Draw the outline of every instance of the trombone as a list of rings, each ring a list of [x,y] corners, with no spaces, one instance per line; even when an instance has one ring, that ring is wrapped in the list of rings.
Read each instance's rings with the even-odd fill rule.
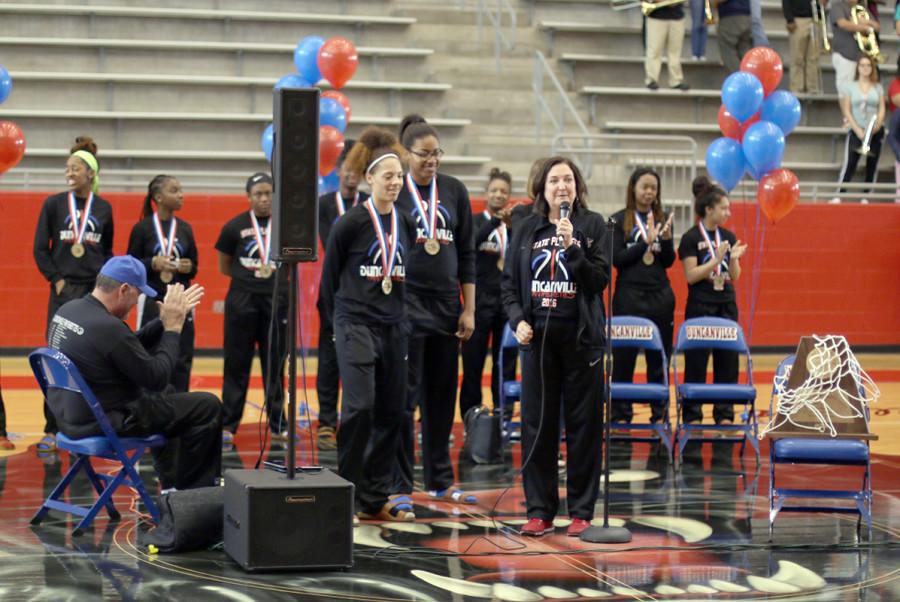
[[[814,43],[820,43],[825,53],[831,52],[831,45],[828,36],[827,21],[824,6],[817,0],[810,0],[811,9],[813,24],[811,34],[814,39]],[[821,36],[821,40],[816,40],[819,36]]]
[[[876,35],[874,29],[869,28],[868,33],[857,32],[853,35],[857,42],[859,49],[876,63],[880,64],[884,63],[885,59],[881,53]],[[869,14],[863,6],[856,5],[851,8],[851,16],[853,24],[858,24],[862,21],[870,21],[871,19]]]

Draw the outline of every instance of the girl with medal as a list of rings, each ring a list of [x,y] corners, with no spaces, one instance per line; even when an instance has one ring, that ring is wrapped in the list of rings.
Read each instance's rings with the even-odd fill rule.
[[[317,302],[317,308],[319,312],[319,334],[317,362],[316,385],[319,407],[318,426],[316,436],[318,450],[325,451],[337,449],[336,432],[338,422],[337,409],[340,383],[338,363],[335,350],[334,335],[331,325],[323,316],[320,297]],[[339,190],[319,196],[319,234],[323,249],[327,249],[327,243],[332,227],[349,209],[365,201],[368,195],[358,189],[363,174],[352,171],[345,160],[356,141],[346,138],[344,148],[339,157],[336,167],[340,180]]]
[[[270,258],[270,239],[273,190],[273,179],[268,173],[258,172],[249,177],[245,186],[249,207],[224,224],[215,245],[219,271],[230,279],[224,310],[224,356],[222,398],[223,408],[223,445],[229,447],[241,422],[246,401],[254,355],[258,354],[262,374],[264,401],[261,405],[266,408],[272,441],[284,441],[288,436],[284,414],[284,367],[287,355],[287,315],[288,293],[287,270],[281,270],[276,276]]]
[[[568,536],[577,536],[590,525],[599,491],[603,378],[604,320],[602,294],[607,285],[607,258],[602,254],[607,234],[602,216],[587,209],[585,182],[575,163],[565,157],[548,158],[533,185],[535,211],[517,223],[510,243],[502,283],[502,298],[510,325],[518,341],[522,366],[522,471],[528,520],[519,533],[535,537],[551,531],[560,504],[558,459],[560,423],[564,419],[568,457],[566,464],[567,511],[572,521],[567,530]]]
[[[475,325],[475,254],[471,207],[467,190],[459,180],[438,172],[442,151],[437,132],[417,114],[403,118],[400,128],[400,138],[409,162],[409,170],[397,201],[398,210],[417,221],[417,237],[409,255],[407,301],[413,330],[409,345],[408,397],[395,483],[395,493],[412,493],[415,437],[413,417],[417,406],[420,411],[425,489],[432,498],[452,502],[475,503],[475,498],[454,487],[455,479],[450,457],[449,442],[455,416],[460,342],[470,339]]]
[[[638,168],[632,173],[627,186],[625,209],[612,216],[616,224],[613,234],[613,263],[618,271],[613,302],[613,315],[628,315],[646,318],[654,322],[660,332],[667,358],[671,356],[675,303],[675,298],[666,272],[675,261],[671,213],[667,218],[661,207],[661,184],[659,174],[650,168]],[[637,349],[614,349],[612,381],[633,383]],[[647,368],[647,382],[664,382],[664,372],[668,367],[663,365],[661,355],[648,352],[645,356]],[[630,423],[634,415],[631,402],[613,402],[611,422]],[[651,404],[651,422],[657,422],[663,419],[665,404]]]
[[[37,266],[50,285],[47,321],[48,327],[55,313],[65,302],[85,296],[92,291],[96,277],[103,265],[112,255],[114,229],[111,204],[99,196],[99,164],[97,158],[97,146],[90,137],[78,137],[70,151],[71,155],[66,162],[65,174],[68,191],[49,196],[43,203],[36,228],[33,253]],[[54,451],[55,447],[56,420],[45,404],[45,436],[38,444],[38,451]]]
[[[678,253],[684,267],[688,287],[688,296],[684,319],[700,317],[718,317],[738,321],[738,310],[733,283],[741,276],[740,259],[747,250],[747,245],[736,239],[734,234],[723,227],[730,216],[730,202],[726,192],[706,176],[699,176],[693,181],[694,207],[699,222],[682,235]],[[735,352],[716,349],[713,353],[714,383],[728,384],[738,382],[739,370],[739,355]],[[705,382],[710,350],[692,350],[685,353],[684,382]],[[733,425],[734,413],[732,404],[714,404],[713,415],[716,424]],[[682,419],[686,424],[702,423],[702,405],[691,405],[683,407]]]
[[[482,375],[490,341],[493,371],[491,382],[492,401],[495,408],[499,408],[499,396],[498,387],[501,380],[515,380],[516,354],[514,350],[508,350],[504,360],[504,375],[500,375],[498,371],[503,332],[507,322],[500,296],[501,278],[508,246],[510,220],[512,208],[509,204],[512,177],[508,173],[494,167],[490,173],[487,188],[487,207],[484,212],[474,215],[473,224],[477,254],[476,265],[476,298],[475,329],[471,338],[462,344],[463,376],[460,392],[460,413],[464,418],[470,409],[482,405]]]
[[[416,240],[415,223],[409,215],[400,211],[395,202],[403,184],[402,148],[392,133],[373,127],[365,129],[344,162],[364,176],[372,191],[371,198],[348,210],[333,228],[328,240],[320,288],[322,315],[333,327],[343,393],[337,441],[339,474],[355,484],[355,511],[360,518],[384,521],[410,521],[415,519],[411,500],[400,498],[390,499],[392,475],[404,413],[409,331],[406,302],[406,272],[409,253]]]
[[[168,284],[180,283],[187,289],[198,270],[198,252],[191,226],[185,221],[175,215],[183,206],[183,189],[177,178],[169,175],[157,175],[149,183],[142,210],[142,219],[133,226],[130,236],[127,253],[143,262],[148,273],[148,283],[162,299],[165,295]],[[177,392],[188,392],[193,358],[195,332],[193,311],[187,317],[182,328],[178,361],[172,373],[170,382]],[[142,298],[138,304],[138,328],[159,316],[156,302]]]

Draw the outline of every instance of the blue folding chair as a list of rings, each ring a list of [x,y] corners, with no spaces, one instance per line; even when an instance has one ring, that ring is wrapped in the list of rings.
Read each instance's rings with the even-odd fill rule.
[[[514,440],[519,440],[521,435],[521,422],[512,420],[513,405],[521,400],[521,380],[504,381],[504,359],[507,349],[513,349],[518,350],[518,343],[508,323],[504,329],[498,363],[499,393],[499,400],[503,438],[505,443]]]
[[[755,409],[756,390],[753,384],[752,359],[741,328],[737,322],[723,318],[703,317],[686,320],[679,330],[673,355],[673,376],[676,392],[677,423],[675,434],[677,457],[681,457],[689,439],[704,441],[741,440],[741,453],[743,453],[747,442],[753,447],[757,462],[759,461],[758,422]],[[677,366],[678,353],[700,349],[718,349],[734,351],[746,357],[747,384],[724,384],[686,383],[680,382]],[[720,403],[743,404],[744,408],[741,414],[742,424],[722,425],[698,424],[686,424],[682,422],[682,410],[686,404]],[[705,430],[742,433],[742,437],[713,437],[693,436],[695,432],[701,433]]]
[[[775,519],[780,512],[828,512],[858,514],[857,531],[858,537],[862,521],[865,520],[870,541],[872,537],[872,508],[873,502],[869,440],[823,437],[787,437],[771,439],[770,449],[769,524],[769,540],[772,541]],[[854,466],[863,467],[862,483],[858,489],[837,490],[815,489],[789,489],[776,487],[776,466],[786,464],[808,464]],[[790,355],[780,362],[776,370],[769,410],[770,420],[775,418],[776,400],[783,392],[789,374],[795,360],[795,355]],[[788,497],[839,500],[853,500],[855,506],[801,505],[786,505]],[[866,406],[866,421],[870,420]]]
[[[611,401],[639,402],[644,403],[665,402],[664,420],[656,423],[611,423],[611,429],[647,430],[656,432],[656,437],[648,437],[616,435],[612,438],[654,442],[658,438],[665,446],[670,458],[672,454],[672,434],[669,415],[669,401],[668,360],[659,330],[653,322],[645,318],[630,316],[613,316],[611,324],[611,344],[613,349],[622,348],[642,349],[647,353],[657,352],[661,354],[664,370],[663,383],[636,383],[611,382],[610,389]]]
[[[159,434],[141,438],[120,438],[112,427],[104,410],[72,361],[59,351],[41,347],[29,355],[29,361],[34,375],[52,410],[57,403],[76,403],[78,396],[86,402],[104,435],[73,439],[60,432],[57,436],[57,447],[68,452],[74,460],[69,469],[47,498],[31,520],[31,525],[39,525],[51,509],[81,516],[81,520],[73,531],[73,535],[81,535],[92,523],[101,508],[105,507],[111,519],[116,520],[122,518],[113,503],[112,496],[119,486],[126,485],[135,489],[155,522],[159,520],[158,508],[148,493],[135,467],[147,448],[162,447],[166,442],[165,436]],[[64,502],[59,499],[82,469],[98,493],[98,499],[89,507]],[[120,462],[123,468],[114,476],[96,472],[91,464],[92,456]],[[68,400],[52,399],[48,394],[50,389],[61,389],[77,394]]]

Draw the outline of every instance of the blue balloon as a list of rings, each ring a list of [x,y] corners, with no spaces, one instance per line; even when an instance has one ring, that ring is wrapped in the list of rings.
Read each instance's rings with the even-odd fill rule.
[[[706,153],[706,168],[711,177],[718,182],[728,191],[732,190],[740,180],[745,170],[745,162],[740,143],[730,138],[720,137],[712,142],[709,146]]]
[[[319,105],[320,117],[320,126],[331,126],[337,129],[342,133],[346,130],[347,124],[346,113],[341,103],[333,98],[325,97],[320,97]]]
[[[721,93],[722,101],[726,109],[741,123],[747,120],[757,112],[762,104],[764,96],[764,92],[762,84],[756,76],[746,72],[735,72],[728,76],[722,86]]]
[[[282,76],[274,86],[275,90],[282,88],[306,88],[311,87],[308,82],[298,75],[294,74]]]
[[[12,79],[8,71],[4,67],[0,66],[0,103],[4,102],[8,97],[12,90]]]
[[[314,84],[318,82],[322,77],[318,67],[317,61],[320,48],[324,43],[324,39],[318,36],[307,36],[300,41],[297,46],[294,53],[294,63],[298,72],[305,80]]]
[[[271,162],[274,145],[274,129],[273,124],[268,124],[264,131],[261,138],[261,143],[262,149],[268,161]]]
[[[783,157],[785,145],[785,137],[781,129],[773,123],[768,121],[760,121],[751,126],[744,135],[743,142],[743,149],[747,162],[759,176],[763,175],[769,171],[780,167]]]
[[[802,114],[801,106],[797,98],[790,92],[783,90],[777,90],[770,94],[763,102],[761,112],[761,120],[771,122],[778,126],[786,136],[791,133],[800,121]]]
[[[325,176],[319,176],[318,183],[319,195],[322,195],[334,192],[340,187],[340,178],[336,170],[334,170]]]

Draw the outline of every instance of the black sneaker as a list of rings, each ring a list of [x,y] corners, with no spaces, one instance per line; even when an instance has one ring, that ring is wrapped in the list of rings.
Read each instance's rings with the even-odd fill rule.
[[[690,89],[690,85],[685,82],[682,82],[677,85],[673,86],[674,89],[677,89],[682,91],[686,91]]]
[[[647,88],[651,90],[658,90],[659,86],[657,82],[655,81],[651,81],[646,84]]]

